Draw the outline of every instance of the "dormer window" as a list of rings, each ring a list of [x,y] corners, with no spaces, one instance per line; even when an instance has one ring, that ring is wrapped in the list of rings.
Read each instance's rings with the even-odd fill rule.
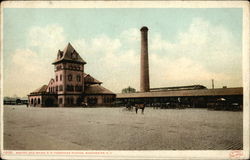
[[[76,54],[75,49],[71,54],[71,58],[74,60],[78,59],[77,58],[77,52]]]
[[[60,59],[63,57],[63,52],[59,50],[58,49],[58,54],[57,58]]]

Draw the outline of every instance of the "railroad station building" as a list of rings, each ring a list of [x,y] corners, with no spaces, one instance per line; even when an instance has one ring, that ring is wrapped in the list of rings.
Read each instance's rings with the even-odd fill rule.
[[[84,103],[85,104],[98,106],[105,105],[110,105],[114,102],[116,95],[112,92],[102,86],[102,82],[96,79],[89,74],[84,72],[84,66],[86,63],[72,46],[69,42],[63,51],[58,50],[57,56],[56,60],[52,64],[54,65],[55,77],[51,79],[47,85],[43,85],[39,88],[35,90],[28,95],[29,105],[36,107],[69,107],[80,106]]]

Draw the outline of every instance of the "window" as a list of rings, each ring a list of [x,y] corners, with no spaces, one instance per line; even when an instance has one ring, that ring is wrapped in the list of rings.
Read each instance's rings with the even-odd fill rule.
[[[58,76],[56,74],[56,81],[58,81]]]
[[[62,58],[63,56],[63,52],[59,50],[58,53],[58,59]]]
[[[68,81],[72,81],[72,75],[70,73],[68,76]]]
[[[74,104],[74,98],[71,98],[70,100],[70,104]]]
[[[74,86],[72,85],[67,85],[66,88],[67,91],[74,91]]]
[[[77,53],[76,55],[75,51],[71,54],[71,58],[74,60],[78,59],[77,58]]]
[[[38,104],[40,104],[40,98],[38,98]]]
[[[31,100],[31,104],[33,104],[33,97]]]
[[[59,70],[63,67],[61,65],[57,65],[56,68],[58,70]]]
[[[80,86],[76,85],[75,87],[75,91],[81,92],[82,90],[82,86]]]
[[[58,86],[56,86],[56,93],[58,90]]]
[[[76,78],[78,83],[79,82],[81,81],[81,76],[79,75],[78,74]]]
[[[66,100],[67,104],[74,104],[74,98],[73,97],[69,98],[69,96]]]
[[[62,81],[62,75],[60,75],[60,81]]]
[[[63,86],[61,84],[59,87],[59,91],[63,91]]]
[[[59,98],[59,104],[62,104],[62,98]]]

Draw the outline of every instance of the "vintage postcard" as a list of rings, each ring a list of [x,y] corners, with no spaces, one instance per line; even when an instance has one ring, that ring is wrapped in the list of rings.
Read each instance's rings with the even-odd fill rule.
[[[245,1],[155,1],[95,1],[30,1],[24,2],[6,1],[1,4],[1,158],[8,159],[143,159],[249,159],[249,54],[249,3]]]

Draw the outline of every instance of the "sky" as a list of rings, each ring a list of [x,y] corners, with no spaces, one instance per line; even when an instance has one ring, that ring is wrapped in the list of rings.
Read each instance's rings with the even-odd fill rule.
[[[242,8],[236,8],[127,8],[26,8],[4,8],[3,17],[3,86],[4,96],[11,96],[16,95],[21,97],[26,96],[34,90],[45,84],[48,84],[49,80],[54,77],[54,68],[52,63],[56,58],[58,49],[63,50],[69,41],[87,63],[85,66],[85,72],[103,82],[103,86],[116,93],[129,86],[139,90],[140,86],[140,27],[145,26],[149,27],[148,35],[150,84],[150,88],[201,84],[211,89],[211,79],[214,79],[216,89],[224,86],[231,87],[242,87]]]

